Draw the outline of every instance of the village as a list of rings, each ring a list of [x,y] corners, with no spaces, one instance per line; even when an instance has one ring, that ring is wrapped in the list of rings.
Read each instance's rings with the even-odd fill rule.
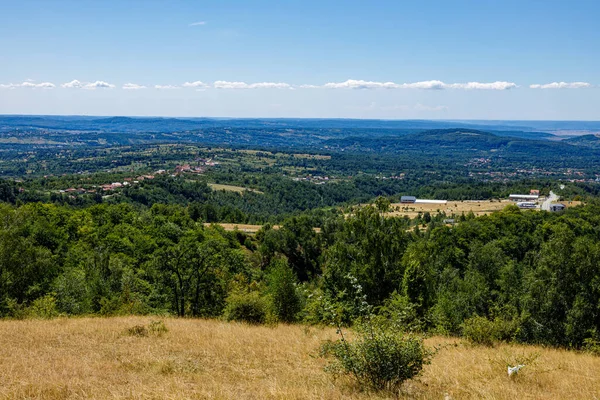
[[[74,194],[91,194],[111,192],[130,186],[136,185],[145,180],[153,180],[156,176],[169,174],[172,178],[178,176],[185,174],[204,174],[208,167],[213,167],[220,164],[209,157],[208,159],[198,159],[194,161],[199,165],[193,166],[189,164],[176,165],[170,174],[167,169],[160,169],[155,171],[151,174],[145,174],[134,177],[127,177],[120,181],[97,185],[92,185],[88,188],[81,187],[77,188],[72,187],[65,189],[58,190],[59,193]]]

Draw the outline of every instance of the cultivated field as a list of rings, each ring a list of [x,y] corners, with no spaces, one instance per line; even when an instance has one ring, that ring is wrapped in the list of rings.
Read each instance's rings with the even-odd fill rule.
[[[258,193],[264,193],[260,191],[255,189],[238,186],[224,184],[208,183],[209,186],[214,190],[222,190],[236,192],[238,193],[242,193],[246,191],[250,191]]]
[[[449,201],[444,204],[429,204],[423,203],[407,204],[395,203],[391,204],[391,212],[385,214],[389,216],[407,216],[411,218],[417,217],[419,213],[429,212],[433,215],[443,211],[448,216],[466,214],[472,211],[476,216],[487,215],[496,211],[500,211],[507,206],[516,203],[508,200],[482,200],[478,201],[472,200],[466,200],[464,201]],[[581,204],[581,202],[561,202],[568,207],[576,206]]]
[[[153,334],[138,336],[127,333],[128,329],[136,325],[148,325],[152,318],[145,317],[59,319],[50,321],[0,321],[0,399],[315,399],[371,399],[396,398],[392,393],[377,394],[362,392],[345,379],[334,382],[322,369],[325,362],[315,355],[322,340],[335,337],[334,330],[296,326],[258,327],[214,321],[186,319],[164,319],[169,331],[161,336]],[[495,348],[470,347],[455,339],[431,338],[427,344],[441,346],[431,365],[426,366],[421,377],[404,385],[400,398],[434,399],[591,399],[600,398],[600,357],[529,346],[502,345]],[[527,365],[515,379],[507,377],[506,366],[525,360]]]

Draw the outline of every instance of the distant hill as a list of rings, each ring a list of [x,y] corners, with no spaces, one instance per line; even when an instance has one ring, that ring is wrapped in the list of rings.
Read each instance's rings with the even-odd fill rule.
[[[567,139],[562,142],[567,143],[576,146],[580,146],[592,148],[596,148],[600,149],[600,135],[588,134],[590,135],[584,135]]]
[[[46,116],[0,115],[0,130],[17,129],[34,129],[120,133],[170,133],[196,130],[241,128],[246,129],[281,129],[318,131],[323,130],[337,131],[350,130],[354,133],[358,130],[369,130],[370,134],[379,135],[402,135],[421,131],[453,128],[474,129],[495,132],[500,136],[505,136],[538,139],[552,138],[551,134],[531,128],[508,124],[501,121],[490,123],[482,121],[461,122],[457,121],[421,120],[374,120],[352,119],[297,119],[291,118],[273,119],[265,118],[243,119],[211,118],[184,118],[132,117]]]
[[[394,137],[379,137],[375,138],[361,137],[350,137],[329,140],[324,143],[327,147],[333,150],[369,153],[413,153],[421,155],[461,157],[486,156],[493,156],[516,160],[537,159],[547,157],[558,159],[568,156],[582,156],[581,148],[565,142],[544,140],[536,140],[517,137],[499,136],[497,132],[492,133],[478,130],[458,128],[454,129],[432,130]]]

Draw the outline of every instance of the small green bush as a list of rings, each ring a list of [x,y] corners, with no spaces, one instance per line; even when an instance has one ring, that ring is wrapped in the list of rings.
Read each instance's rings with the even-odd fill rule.
[[[462,325],[463,332],[463,336],[472,343],[475,344],[487,346],[493,346],[496,342],[501,341],[509,342],[513,341],[518,331],[519,325],[517,320],[509,321],[504,319],[498,318],[491,320],[484,317],[476,316],[466,320]]]
[[[268,303],[266,299],[260,296],[258,292],[252,291],[254,292],[242,293],[236,293],[232,294],[227,298],[224,313],[224,318],[228,321],[233,321],[244,322],[254,324],[261,324],[266,322],[268,313]]]
[[[494,323],[486,318],[484,317],[476,316],[466,320],[463,324],[463,336],[468,339],[471,343],[488,346],[493,346],[495,342]]]
[[[600,336],[595,328],[589,332],[590,337],[584,339],[583,344],[583,350],[593,355],[600,356]]]
[[[356,340],[348,341],[342,337],[338,340],[325,342],[321,348],[321,356],[332,357],[333,361],[325,369],[336,376],[343,375],[352,376],[361,387],[379,390],[396,390],[403,382],[416,376],[420,373],[424,365],[430,362],[432,353],[424,347],[422,339],[416,336],[404,335],[388,330],[377,330],[373,332],[360,334]]]
[[[153,320],[155,321],[151,321],[148,327],[148,331],[153,334],[159,336],[161,336],[169,331],[165,324],[162,320]]]
[[[48,294],[33,301],[33,303],[27,308],[26,312],[27,316],[31,318],[48,319],[56,318],[59,314],[56,302],[56,298],[52,294]]]

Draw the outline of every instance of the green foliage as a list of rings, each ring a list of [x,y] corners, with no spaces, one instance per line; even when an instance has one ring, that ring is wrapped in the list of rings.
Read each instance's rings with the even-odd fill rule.
[[[33,301],[33,303],[26,310],[27,315],[32,318],[45,319],[51,319],[56,317],[60,314],[57,308],[56,299],[53,294],[48,294]]]
[[[268,300],[255,291],[249,292],[239,292],[230,294],[227,298],[223,316],[228,321],[245,322],[251,324],[262,324],[267,322],[269,307]]]
[[[293,322],[297,320],[297,316],[301,308],[301,299],[297,290],[296,283],[296,276],[292,270],[284,259],[276,259],[271,262],[267,277],[268,292],[272,302],[273,311],[278,320],[284,322]]]
[[[336,376],[345,375],[353,377],[361,387],[379,390],[385,389],[394,390],[405,381],[413,378],[420,373],[424,365],[430,362],[432,353],[424,347],[422,339],[416,336],[404,335],[394,331],[369,328],[369,332],[360,332],[357,338],[350,341],[343,337],[335,341],[325,342],[321,348],[321,354],[333,358],[325,369]]]
[[[519,324],[517,320],[509,321],[499,318],[492,320],[490,320],[484,317],[476,316],[468,319],[463,323],[463,336],[472,343],[475,344],[487,346],[493,346],[496,342],[501,341],[509,342],[515,339],[518,333],[519,328]]]
[[[162,336],[168,332],[168,329],[165,324],[164,321],[160,320],[154,320],[149,323],[148,330],[150,333],[158,336]]]
[[[419,314],[419,308],[415,303],[411,303],[406,296],[394,292],[385,302],[384,304],[379,310],[378,316],[381,320],[383,324],[387,324],[394,329],[403,332],[425,332],[428,326],[428,320]]]

